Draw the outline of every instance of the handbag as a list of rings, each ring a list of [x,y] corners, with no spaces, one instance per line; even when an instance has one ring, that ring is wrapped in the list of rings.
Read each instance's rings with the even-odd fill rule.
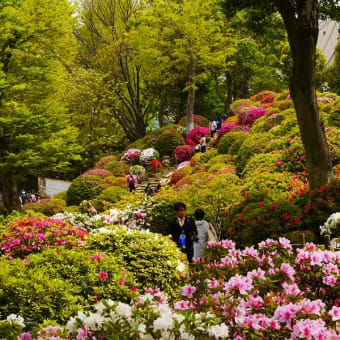
[[[216,234],[214,230],[214,229],[210,223],[209,222],[208,235],[208,242],[214,242],[218,241]]]

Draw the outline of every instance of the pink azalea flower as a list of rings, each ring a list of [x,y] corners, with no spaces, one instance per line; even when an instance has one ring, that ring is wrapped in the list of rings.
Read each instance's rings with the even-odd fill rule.
[[[331,316],[333,321],[337,321],[340,320],[340,308],[335,306],[333,306],[331,310],[330,310],[328,314]]]
[[[327,285],[331,287],[334,287],[337,281],[337,278],[334,276],[330,275],[330,276],[323,277],[323,282],[326,286]]]
[[[24,332],[26,333],[22,333],[19,337],[18,340],[32,340],[32,336],[30,332]]]
[[[181,288],[182,295],[187,297],[192,298],[194,293],[196,292],[196,287],[189,285],[185,286]]]
[[[103,279],[107,279],[109,276],[109,274],[105,272],[101,271],[100,271],[97,273],[100,278]]]

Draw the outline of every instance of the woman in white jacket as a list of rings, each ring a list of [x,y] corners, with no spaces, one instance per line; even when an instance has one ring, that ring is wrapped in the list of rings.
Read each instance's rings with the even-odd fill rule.
[[[209,227],[210,229],[209,223],[205,220],[204,219],[205,214],[203,210],[199,209],[197,209],[194,214],[196,221],[197,233],[198,231],[197,237],[198,241],[194,242],[194,258],[202,258],[209,238]]]

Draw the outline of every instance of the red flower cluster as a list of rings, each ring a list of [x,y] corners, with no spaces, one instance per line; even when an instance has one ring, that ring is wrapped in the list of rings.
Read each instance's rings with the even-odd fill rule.
[[[202,136],[208,136],[209,134],[209,128],[205,127],[202,127],[198,126],[191,130],[191,131],[187,136],[187,144],[191,145],[195,146],[194,145],[198,144]]]
[[[160,161],[158,160],[152,160],[150,163],[151,168],[152,168],[159,171],[162,169],[162,165]]]
[[[174,156],[177,161],[181,163],[182,162],[190,160],[192,156],[193,152],[193,147],[189,145],[185,145],[181,146],[178,146],[174,151]]]
[[[24,256],[34,252],[39,252],[43,247],[66,246],[70,248],[79,244],[83,241],[87,233],[83,230],[79,229],[73,229],[70,225],[58,220],[47,218],[41,218],[30,217],[26,218],[22,218],[7,225],[0,237],[0,247],[1,251],[10,257],[24,257]]]

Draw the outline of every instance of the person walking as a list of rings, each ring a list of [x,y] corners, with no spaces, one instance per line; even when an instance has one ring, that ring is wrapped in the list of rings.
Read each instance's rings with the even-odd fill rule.
[[[207,149],[207,140],[205,135],[202,135],[200,139],[200,152],[205,153]]]
[[[174,204],[174,212],[176,217],[168,223],[168,233],[174,242],[176,243],[183,253],[185,253],[189,262],[193,262],[192,261],[194,254],[194,250],[193,245],[197,238],[197,230],[195,222],[192,218],[187,216],[187,208],[183,202],[179,202]]]
[[[219,131],[221,129],[222,125],[222,121],[220,117],[217,117],[216,119],[217,131]]]
[[[216,121],[214,120],[210,122],[209,123],[209,129],[211,138],[213,138],[216,132],[217,128]]]
[[[130,192],[135,192],[136,190],[136,179],[133,175],[129,174],[126,176],[127,184],[128,188]]]
[[[198,239],[194,244],[194,258],[202,258],[208,242],[209,240],[209,231],[210,227],[208,222],[205,219],[204,221],[205,213],[202,209],[197,209],[194,214],[196,221],[197,235],[197,239]]]
[[[148,198],[154,195],[154,191],[150,183],[148,183],[144,191],[147,197]]]

